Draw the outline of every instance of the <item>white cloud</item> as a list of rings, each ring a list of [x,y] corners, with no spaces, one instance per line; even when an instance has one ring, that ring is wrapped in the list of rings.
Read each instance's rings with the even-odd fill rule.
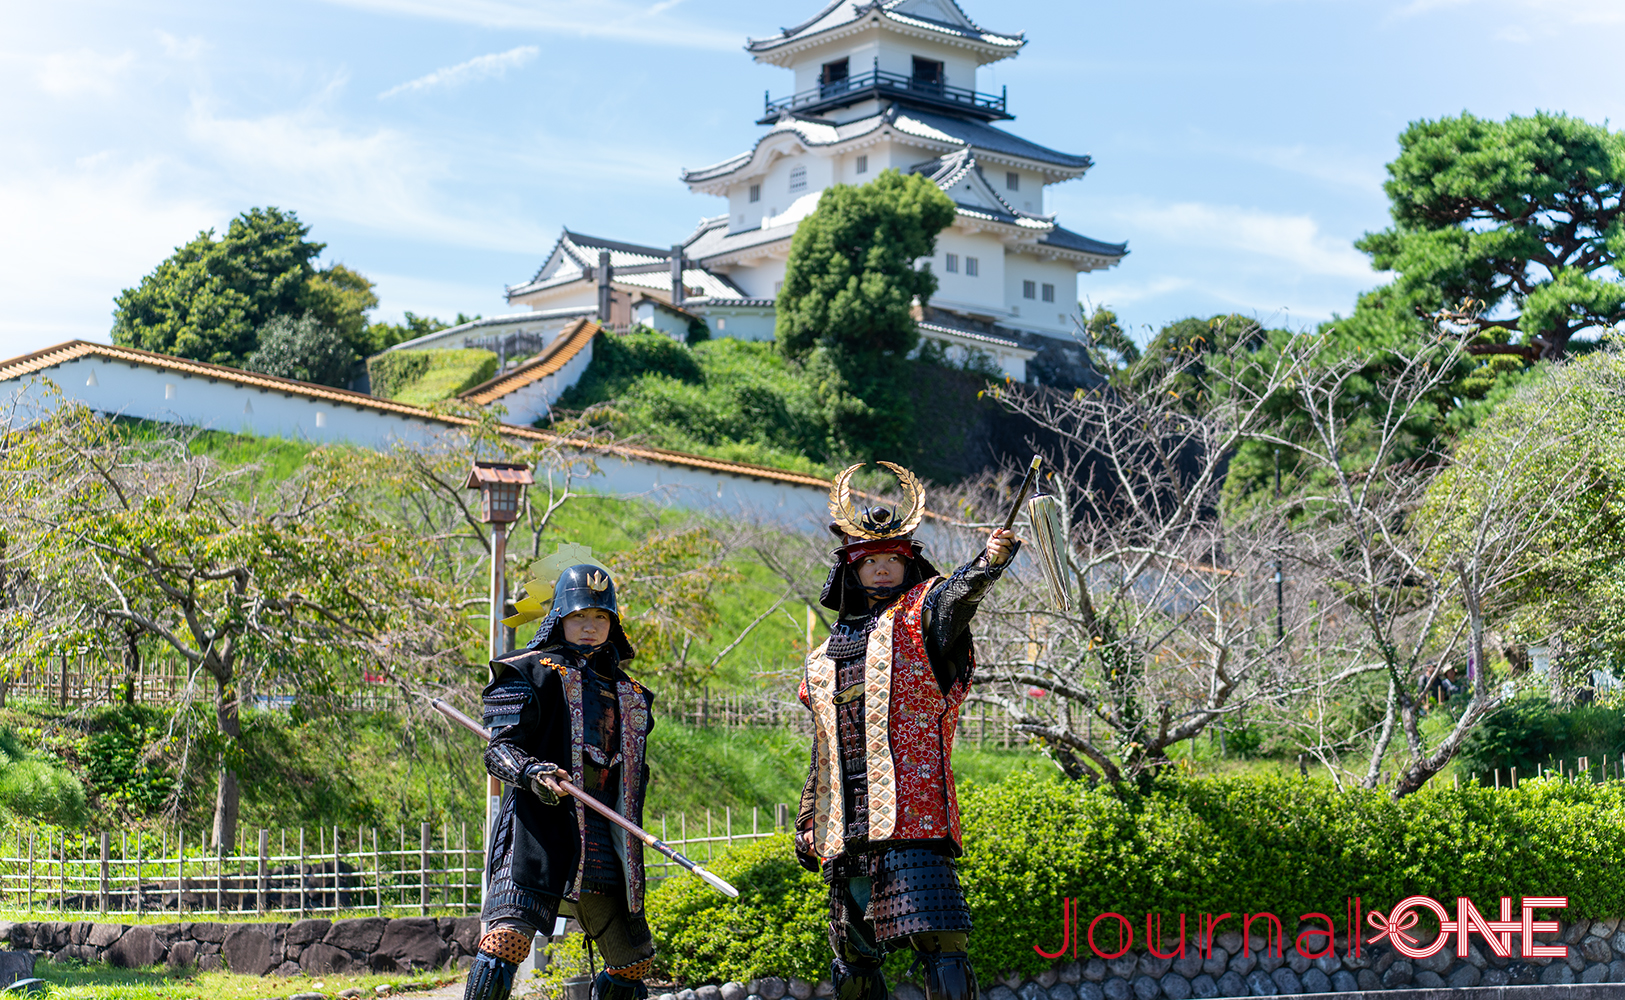
[[[663,46],[737,52],[742,40],[736,32],[724,32],[688,23],[665,15],[677,5],[676,0],[662,0],[651,5],[622,0],[405,0],[327,0],[331,3],[382,13],[451,21],[488,28],[527,30],[620,40]]]
[[[1348,240],[1324,235],[1315,220],[1306,215],[1283,215],[1245,208],[1194,203],[1126,205],[1113,214],[1134,231],[1172,244],[1228,254],[1245,254],[1271,261],[1272,266],[1287,265],[1299,276],[1308,275],[1369,279],[1373,276],[1368,259],[1352,247]]]
[[[200,37],[192,36],[179,38],[159,29],[155,34],[167,57],[185,61],[196,60],[208,47],[207,42]]]
[[[114,298],[122,288],[132,287],[175,249],[203,229],[221,225],[230,214],[189,190],[177,195],[170,186],[183,171],[176,163],[156,158],[129,162],[109,153],[84,157],[70,167],[7,164],[0,168],[0,218],[6,219],[8,231],[27,236],[0,241],[0,301],[7,305],[0,317],[0,356],[13,356],[71,338],[107,341]]]
[[[118,92],[122,75],[135,63],[135,53],[127,51],[111,57],[88,49],[47,54],[40,59],[36,80],[39,86],[48,93],[58,97],[97,96],[113,96]]]
[[[379,94],[379,99],[386,99],[400,94],[458,85],[489,78],[504,76],[509,69],[516,69],[535,59],[539,53],[538,47],[531,45],[517,47],[501,53],[482,55],[453,66],[441,68],[423,76],[391,88]]]

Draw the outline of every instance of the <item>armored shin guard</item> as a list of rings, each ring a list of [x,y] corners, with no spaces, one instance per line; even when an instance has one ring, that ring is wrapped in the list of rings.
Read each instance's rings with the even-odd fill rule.
[[[482,952],[477,954],[469,970],[464,1000],[508,1000],[517,968],[517,964],[491,954]]]
[[[966,951],[941,951],[937,952],[921,952],[920,956],[923,966],[927,1000],[977,1000],[980,992]]]
[[[831,962],[832,980],[835,991],[835,1000],[887,1000],[888,991],[880,966],[852,963],[835,957]]]
[[[606,970],[599,973],[592,984],[591,996],[592,1000],[647,1000],[648,990],[642,979],[623,978]]]

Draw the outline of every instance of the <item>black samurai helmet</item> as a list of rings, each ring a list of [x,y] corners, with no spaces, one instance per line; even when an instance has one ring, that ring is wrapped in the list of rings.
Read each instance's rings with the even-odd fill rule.
[[[564,617],[578,611],[594,608],[607,612],[613,621],[609,641],[621,661],[630,660],[636,655],[622,628],[614,583],[607,571],[601,567],[589,564],[578,564],[562,570],[555,587],[552,604],[548,614],[539,625],[536,633],[528,648],[537,649],[564,642],[561,624]]]
[[[936,575],[936,568],[922,555],[922,544],[911,536],[925,514],[923,487],[910,471],[894,463],[879,462],[898,476],[909,508],[901,515],[891,508],[877,505],[857,508],[853,502],[849,480],[862,464],[851,466],[836,477],[829,493],[829,508],[832,518],[829,529],[842,543],[832,553],[833,563],[820,598],[820,605],[845,615],[867,611],[869,597],[858,581],[855,564],[866,556],[881,553],[895,553],[909,560],[901,590],[905,591]]]

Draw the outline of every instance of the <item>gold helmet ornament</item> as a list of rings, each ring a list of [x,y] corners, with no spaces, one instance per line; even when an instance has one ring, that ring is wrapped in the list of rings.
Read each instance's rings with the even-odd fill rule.
[[[877,464],[891,470],[898,478],[905,495],[908,510],[901,517],[885,506],[864,507],[860,510],[854,506],[850,481],[855,472],[863,468],[862,462],[842,471],[835,479],[830,489],[828,507],[834,522],[831,528],[846,539],[872,541],[901,538],[909,535],[919,524],[925,513],[924,491],[918,479],[911,471],[897,464],[882,461]]]

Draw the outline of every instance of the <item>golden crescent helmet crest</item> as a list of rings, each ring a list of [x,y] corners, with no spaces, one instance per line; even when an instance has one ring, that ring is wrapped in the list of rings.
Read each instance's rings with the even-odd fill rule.
[[[859,509],[854,505],[850,482],[854,473],[865,466],[862,462],[846,468],[835,478],[830,489],[828,507],[835,526],[847,537],[865,540],[882,540],[907,536],[918,526],[925,513],[924,487],[910,470],[894,463],[882,461],[877,463],[892,471],[897,477],[905,495],[906,512],[899,516],[888,508],[880,506]]]

